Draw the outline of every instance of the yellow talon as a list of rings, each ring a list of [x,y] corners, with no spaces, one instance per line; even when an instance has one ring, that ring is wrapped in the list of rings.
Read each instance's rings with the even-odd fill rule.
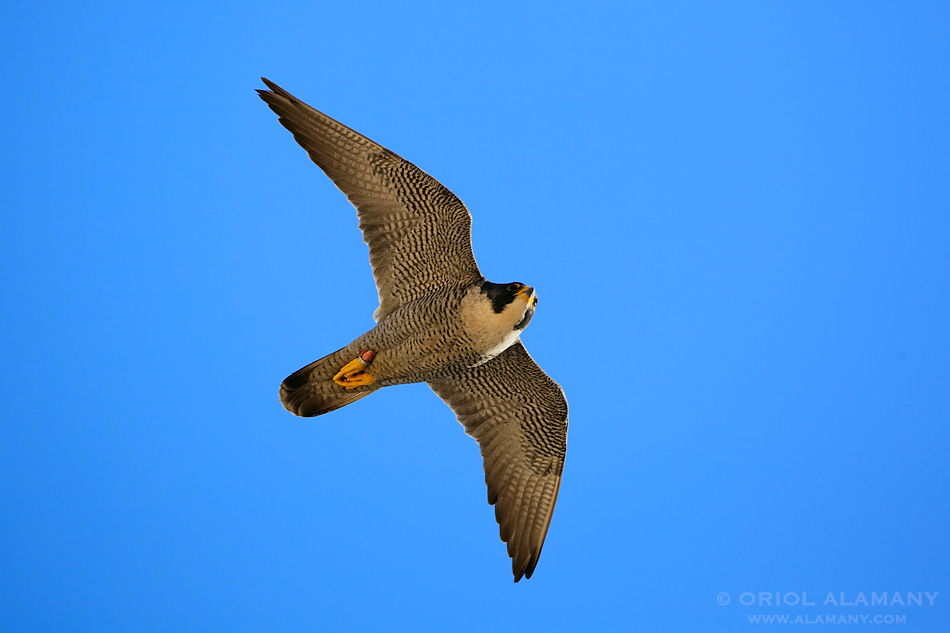
[[[366,369],[373,359],[375,353],[371,351],[361,351],[357,358],[347,363],[333,378],[334,382],[346,388],[352,388],[369,385],[375,382],[375,377],[370,374]]]

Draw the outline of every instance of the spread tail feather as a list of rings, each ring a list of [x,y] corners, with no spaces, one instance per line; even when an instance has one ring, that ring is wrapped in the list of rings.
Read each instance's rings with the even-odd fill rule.
[[[372,385],[350,389],[344,388],[333,381],[333,376],[349,361],[353,359],[358,351],[348,346],[310,364],[293,373],[284,380],[280,388],[280,399],[284,407],[293,414],[304,417],[311,417],[327,413],[347,405],[373,392],[377,387]]]

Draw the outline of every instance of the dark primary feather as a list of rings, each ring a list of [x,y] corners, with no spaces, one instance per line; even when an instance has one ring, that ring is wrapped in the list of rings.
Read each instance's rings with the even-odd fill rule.
[[[468,434],[477,440],[484,462],[489,503],[494,504],[501,538],[507,544],[516,583],[522,576],[530,578],[537,564],[555,506],[565,458],[568,426],[568,406],[561,387],[542,371],[519,341],[486,364],[463,370],[449,378],[429,382],[430,387],[451,407]]]
[[[259,94],[312,159],[347,197],[357,210],[360,228],[370,251],[370,259],[379,295],[380,306],[375,316],[377,322],[403,304],[446,286],[472,283],[481,278],[471,247],[471,216],[462,202],[439,182],[411,163],[299,100],[270,81],[261,78],[271,91],[259,90]]]

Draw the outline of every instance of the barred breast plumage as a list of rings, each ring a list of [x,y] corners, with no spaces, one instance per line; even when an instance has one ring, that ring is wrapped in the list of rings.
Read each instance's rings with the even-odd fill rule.
[[[288,376],[280,386],[280,400],[294,415],[313,416],[333,411],[388,385],[425,381],[452,408],[466,432],[478,441],[484,461],[489,504],[494,504],[502,540],[507,543],[515,581],[533,575],[554,510],[566,452],[568,408],[562,389],[529,356],[519,338],[538,305],[535,289],[519,282],[494,285],[479,273],[471,247],[471,215],[455,194],[411,163],[311,107],[264,78],[269,90],[257,91],[299,143],[356,208],[379,295],[379,306],[374,314],[377,325],[346,346]]]

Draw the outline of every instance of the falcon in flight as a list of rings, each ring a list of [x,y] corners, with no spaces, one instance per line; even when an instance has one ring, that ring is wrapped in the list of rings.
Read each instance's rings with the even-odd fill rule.
[[[507,544],[515,581],[533,575],[555,507],[565,458],[568,423],[568,406],[561,387],[538,367],[519,339],[534,313],[538,299],[534,288],[519,282],[498,284],[487,281],[477,267],[471,244],[471,214],[450,190],[416,166],[294,97],[265,78],[268,89],[257,92],[302,147],[356,208],[363,239],[367,245],[380,302],[374,314],[376,326],[339,350],[292,373],[280,386],[280,399],[286,409],[298,416],[313,417],[341,408],[385,386],[424,381],[453,410],[465,431],[477,441],[483,458],[489,505],[493,503],[502,541]]]

